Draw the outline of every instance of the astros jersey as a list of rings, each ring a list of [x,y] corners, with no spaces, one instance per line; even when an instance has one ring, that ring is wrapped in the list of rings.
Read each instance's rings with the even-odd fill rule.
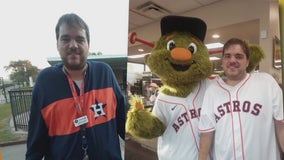
[[[199,141],[198,124],[200,111],[204,93],[209,80],[201,82],[191,94],[184,98],[165,95],[160,92],[157,98],[152,112],[166,125],[166,129],[162,136],[158,137],[158,146],[157,150],[158,156],[160,160],[179,160],[198,159]]]
[[[58,160],[64,159],[75,160],[82,159],[83,155],[83,151],[81,147],[82,143],[82,138],[80,128],[74,125],[74,120],[82,116],[75,105],[75,101],[70,88],[67,77],[62,68],[62,63],[53,67],[46,68],[39,75],[34,88],[31,110],[33,116],[30,117],[29,126],[34,126],[29,128],[30,136],[28,137],[27,152],[27,159],[37,159],[43,155],[49,159]],[[85,76],[83,102],[81,108],[88,119],[86,126],[86,133],[88,144],[88,151],[89,159],[114,159],[118,160],[122,159],[120,151],[118,133],[123,139],[125,132],[124,126],[125,124],[125,99],[121,92],[111,68],[106,64],[99,62],[90,61]],[[79,87],[76,86],[77,93],[79,93]]]
[[[213,152],[215,155],[215,159],[238,160],[280,160],[275,133],[274,120],[283,120],[283,110],[282,93],[281,89],[275,80],[269,75],[265,73],[253,73],[251,74],[247,74],[246,78],[235,86],[228,86],[219,76],[217,79],[217,85],[211,85],[205,93],[203,106],[201,113],[199,128],[201,132],[206,132],[215,131],[214,147]]]

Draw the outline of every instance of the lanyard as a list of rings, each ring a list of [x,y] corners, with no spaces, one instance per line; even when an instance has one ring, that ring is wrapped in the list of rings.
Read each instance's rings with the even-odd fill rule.
[[[82,116],[84,115],[82,107],[84,103],[84,78],[82,81],[80,89],[80,93],[78,97],[78,95],[73,81],[70,75],[66,72],[67,77],[72,94],[73,98],[75,102],[75,106],[77,110],[81,117]],[[88,148],[88,144],[86,134],[86,124],[82,124],[80,128],[81,130],[82,144],[82,148],[84,152],[84,155],[83,160],[88,160],[87,150]]]
[[[70,75],[66,72],[67,77],[69,84],[72,94],[75,104],[75,106],[77,110],[81,117],[83,115],[83,111],[82,107],[84,103],[84,78],[82,81],[80,89],[80,93],[78,97],[78,95],[73,81]]]

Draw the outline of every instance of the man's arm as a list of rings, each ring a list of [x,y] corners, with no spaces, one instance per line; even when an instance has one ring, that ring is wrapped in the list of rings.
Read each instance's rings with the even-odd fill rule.
[[[39,96],[43,93],[39,91],[38,83],[37,82],[33,90],[30,114],[28,127],[27,147],[26,156],[26,160],[42,159],[42,157],[46,154],[48,146],[48,132],[42,116],[40,108],[41,108],[42,104],[39,100],[39,99],[43,98]]]
[[[207,159],[209,156],[210,151],[212,144],[214,136],[214,131],[212,132],[201,133],[200,143],[199,156],[199,160],[207,160]]]
[[[274,123],[275,121],[276,134],[280,147],[283,153],[284,151],[284,120],[280,121],[275,120]]]

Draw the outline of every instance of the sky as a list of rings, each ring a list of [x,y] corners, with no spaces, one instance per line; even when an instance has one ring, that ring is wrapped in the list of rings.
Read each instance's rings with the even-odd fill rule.
[[[59,57],[56,47],[55,26],[60,16],[66,13],[77,13],[89,25],[90,35],[90,52],[101,52],[105,55],[127,55],[128,27],[128,20],[129,0],[50,0],[46,1],[40,0],[5,0],[7,1],[0,0],[0,17],[1,21],[0,34],[0,76],[7,80],[9,73],[2,67],[10,65],[10,61],[29,60],[32,64],[40,69],[42,69],[49,66],[46,58],[53,57]]]

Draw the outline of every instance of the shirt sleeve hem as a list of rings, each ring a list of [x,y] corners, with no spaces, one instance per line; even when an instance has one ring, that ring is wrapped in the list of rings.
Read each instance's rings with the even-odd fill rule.
[[[204,133],[211,132],[215,131],[215,128],[204,129],[200,129],[199,127],[199,132]]]

